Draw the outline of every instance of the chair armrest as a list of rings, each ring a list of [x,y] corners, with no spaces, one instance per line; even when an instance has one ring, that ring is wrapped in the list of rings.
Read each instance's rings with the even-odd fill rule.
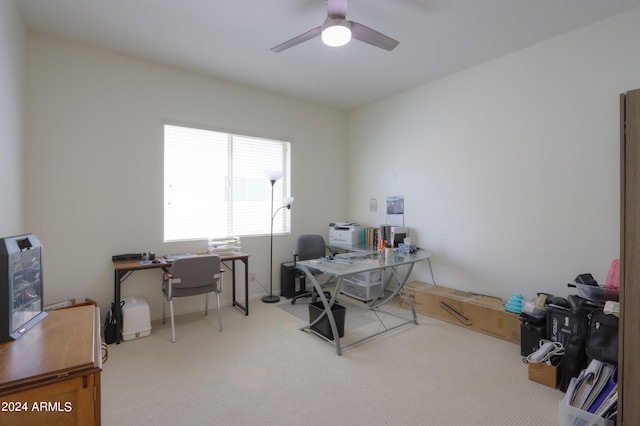
[[[169,279],[173,278],[173,277],[170,270],[168,268],[164,267],[163,266],[162,270],[166,278]]]
[[[225,270],[221,268],[218,280],[218,293],[221,293],[223,290],[223,279]]]

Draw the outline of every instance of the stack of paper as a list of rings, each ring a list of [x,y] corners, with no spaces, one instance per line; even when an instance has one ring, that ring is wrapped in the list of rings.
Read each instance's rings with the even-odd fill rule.
[[[213,254],[231,254],[241,252],[240,239],[239,237],[228,237],[228,238],[217,241],[210,239],[208,241],[208,253]]]

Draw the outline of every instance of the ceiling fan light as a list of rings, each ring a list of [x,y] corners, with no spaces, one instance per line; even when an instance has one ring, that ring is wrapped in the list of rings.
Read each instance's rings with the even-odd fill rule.
[[[346,44],[350,41],[351,37],[351,30],[348,21],[344,20],[335,20],[322,28],[322,39],[323,43],[329,46],[336,47],[342,46]]]

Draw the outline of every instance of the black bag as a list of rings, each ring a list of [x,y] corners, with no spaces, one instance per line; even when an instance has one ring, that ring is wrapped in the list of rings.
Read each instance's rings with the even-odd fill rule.
[[[104,327],[104,338],[106,343],[109,344],[116,342],[118,334],[122,330],[118,330],[118,324],[122,325],[122,319],[121,310],[125,303],[124,300],[120,302],[120,314],[116,322],[115,307],[115,303],[112,303],[111,310],[107,314]]]
[[[618,317],[611,314],[606,314],[601,310],[594,310],[590,316],[590,321],[586,352],[589,357],[605,363],[617,366],[618,360]]]
[[[570,337],[568,342],[565,346],[565,351],[561,373],[559,388],[562,392],[566,392],[570,382],[571,378],[578,377],[580,372],[587,366],[588,361],[585,349],[585,342],[583,336],[575,335]]]

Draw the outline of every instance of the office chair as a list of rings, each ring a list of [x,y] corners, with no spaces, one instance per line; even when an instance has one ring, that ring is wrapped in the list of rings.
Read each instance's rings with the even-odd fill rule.
[[[298,236],[295,247],[293,251],[294,260],[294,264],[299,260],[301,261],[322,258],[326,256],[326,247],[324,238],[320,235],[314,234],[306,234]],[[311,297],[313,302],[315,302],[318,295],[314,288],[309,292],[303,293],[292,298],[290,303],[295,304],[296,300],[302,298]],[[309,268],[309,271],[314,275],[322,274],[320,270]],[[323,292],[327,298],[331,298],[331,293],[327,292]],[[322,287],[330,281],[331,276],[327,281],[321,284]]]
[[[196,256],[175,259],[170,268],[164,268],[162,291],[164,295],[163,304],[163,325],[165,322],[165,300],[169,302],[170,307],[172,338],[172,342],[175,343],[175,330],[174,319],[173,298],[191,296],[205,294],[205,315],[208,315],[208,295],[212,292],[216,293],[218,317],[219,331],[222,331],[220,304],[220,299],[219,295],[223,288],[223,270],[221,270],[221,263],[219,255],[199,255]]]

